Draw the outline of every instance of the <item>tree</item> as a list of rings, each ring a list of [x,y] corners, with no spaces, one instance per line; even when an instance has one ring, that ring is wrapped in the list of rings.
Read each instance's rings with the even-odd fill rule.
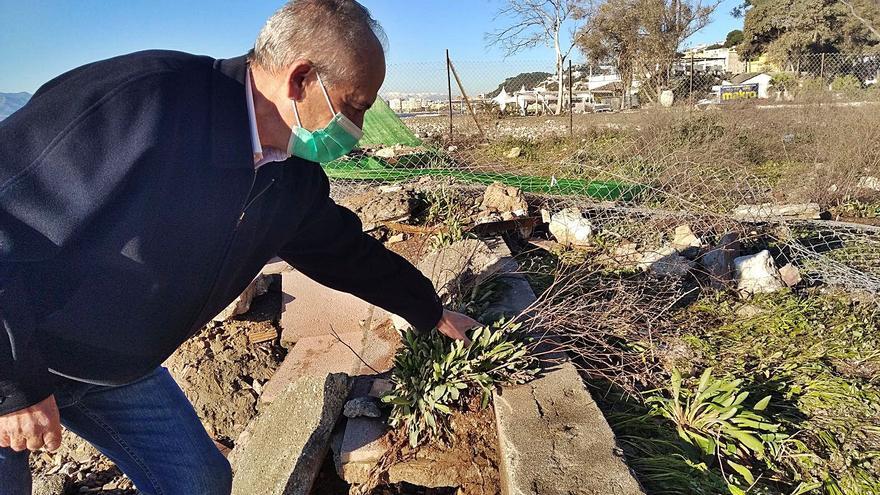
[[[717,0],[706,3],[701,0],[606,0],[586,24],[579,38],[581,48],[591,60],[613,62],[621,71],[621,78],[627,91],[626,77],[637,74],[648,88],[644,95],[653,102],[668,85],[672,67],[679,56],[679,50],[685,40],[708,24],[714,11],[718,4]]]
[[[580,49],[592,64],[609,63],[621,78],[623,94],[621,101],[621,109],[629,108],[636,60],[641,49],[640,17],[638,11],[639,0],[606,0],[591,18],[578,39]]]
[[[734,12],[744,16],[744,39],[739,48],[740,54],[747,58],[754,58],[764,53],[780,64],[796,59],[805,54],[828,52],[862,52],[877,48],[880,38],[876,32],[876,23],[880,18],[880,6],[876,0],[748,0]]]
[[[724,43],[723,47],[728,48],[732,48],[742,43],[743,39],[743,30],[733,30],[728,33]]]
[[[578,24],[589,17],[591,9],[590,0],[505,0],[505,4],[498,12],[495,19],[504,19],[507,26],[486,34],[487,44],[501,46],[505,51],[507,56],[541,45],[547,45],[555,50],[555,69],[558,85],[556,115],[560,114],[562,109],[564,85],[564,70],[565,62],[577,44],[579,33]],[[568,30],[570,40],[564,40],[563,35]]]

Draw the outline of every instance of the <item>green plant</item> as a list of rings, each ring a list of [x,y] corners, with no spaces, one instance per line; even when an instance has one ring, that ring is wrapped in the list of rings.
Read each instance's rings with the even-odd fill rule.
[[[397,353],[392,374],[393,389],[381,399],[392,406],[390,422],[392,427],[401,428],[406,432],[410,445],[414,447],[429,439],[443,439],[449,432],[449,417],[454,409],[461,408],[473,394],[479,393],[481,407],[487,407],[494,386],[501,384],[526,382],[536,371],[534,359],[527,352],[527,340],[519,331],[519,325],[506,325],[501,321],[492,325],[475,329],[471,334],[472,344],[466,347],[462,341],[452,341],[435,331],[422,334],[409,331],[405,334],[402,348]]]
[[[673,371],[669,397],[660,394],[649,397],[646,401],[654,414],[673,422],[680,438],[687,443],[696,447],[705,455],[716,459],[733,495],[745,493],[740,486],[744,480],[746,486],[755,485],[756,479],[749,466],[758,461],[764,460],[768,450],[777,451],[787,436],[779,431],[780,425],[769,421],[759,413],[769,405],[770,395],[750,406],[745,403],[750,393],[741,389],[742,380],[731,380],[717,379],[712,376],[712,368],[706,368],[695,390],[682,387],[682,378],[677,370]]]

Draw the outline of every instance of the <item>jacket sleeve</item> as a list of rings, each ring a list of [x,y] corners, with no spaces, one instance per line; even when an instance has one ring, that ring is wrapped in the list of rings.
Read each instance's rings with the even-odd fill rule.
[[[434,328],[442,316],[443,308],[431,282],[404,258],[388,250],[379,242],[363,232],[359,218],[349,210],[336,204],[329,196],[329,183],[326,176],[320,171],[321,185],[317,199],[304,220],[304,225],[297,230],[293,239],[278,253],[281,258],[310,278],[331,288],[352,294],[368,302],[404,318],[418,331],[428,331]]]
[[[62,83],[49,91],[41,91],[24,107],[0,124],[0,416],[22,409],[41,401],[53,393],[54,381],[42,354],[39,335],[34,332],[40,308],[37,290],[38,282],[29,279],[29,267],[58,255],[115,197],[152,143],[149,136],[157,131],[164,116],[157,106],[170,81],[150,76],[131,81],[87,101],[70,102],[65,106],[65,87]]]

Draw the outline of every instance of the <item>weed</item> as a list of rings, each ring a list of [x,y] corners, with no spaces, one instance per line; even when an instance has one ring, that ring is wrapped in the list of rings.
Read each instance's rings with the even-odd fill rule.
[[[471,335],[472,344],[466,347],[462,341],[452,341],[435,331],[423,334],[408,331],[404,336],[403,346],[396,355],[392,377],[393,389],[381,399],[393,406],[390,418],[391,427],[404,429],[413,448],[428,440],[445,439],[449,432],[448,417],[454,408],[463,407],[470,393],[480,393],[482,408],[487,406],[495,386],[505,383],[526,381],[537,371],[532,357],[527,354],[527,340],[519,332],[519,325],[506,325],[502,322],[475,329]]]

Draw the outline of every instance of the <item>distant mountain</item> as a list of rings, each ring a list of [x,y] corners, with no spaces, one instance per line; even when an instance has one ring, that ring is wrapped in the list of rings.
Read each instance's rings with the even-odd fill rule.
[[[546,80],[552,74],[545,72],[529,72],[527,73],[521,73],[515,76],[506,78],[494,91],[487,94],[486,97],[493,98],[499,94],[503,87],[509,94],[519,90],[523,87],[530,90]]]
[[[22,92],[20,93],[0,93],[0,120],[4,119],[23,106],[27,103],[31,96],[29,93]]]

